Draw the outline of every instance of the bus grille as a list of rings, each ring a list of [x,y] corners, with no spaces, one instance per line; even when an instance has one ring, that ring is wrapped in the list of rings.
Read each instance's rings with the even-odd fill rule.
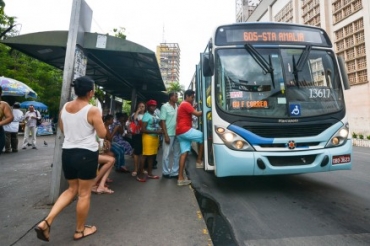
[[[282,156],[284,157],[278,156],[280,157],[274,156],[267,157],[269,161],[272,166],[296,166],[309,165],[313,163],[315,161],[316,155],[305,155],[301,156]]]
[[[308,125],[287,125],[271,126],[267,125],[259,126],[250,126],[252,125],[243,126],[243,128],[253,133],[262,137],[269,138],[278,138],[297,137],[301,137],[314,136],[318,135],[333,125],[329,123],[324,124]]]

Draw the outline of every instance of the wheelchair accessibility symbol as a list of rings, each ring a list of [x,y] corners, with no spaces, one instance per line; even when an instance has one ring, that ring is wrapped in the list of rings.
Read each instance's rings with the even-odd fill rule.
[[[290,116],[300,116],[301,114],[301,108],[300,104],[290,104],[289,106]]]

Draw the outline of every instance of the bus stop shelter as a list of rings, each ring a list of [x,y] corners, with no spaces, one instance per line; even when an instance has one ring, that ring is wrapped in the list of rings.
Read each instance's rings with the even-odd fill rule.
[[[98,39],[101,34],[84,32],[84,44],[77,44],[84,52],[87,58],[86,74],[95,80],[96,84],[102,87],[104,91],[114,96],[127,100],[132,100],[134,92],[137,96],[137,100],[142,100],[155,99],[160,103],[169,100],[164,92],[166,89],[163,81],[161,75],[157,60],[154,52],[138,44],[121,38],[105,35],[105,48],[99,48]],[[63,70],[66,52],[66,47],[68,36],[68,31],[46,31],[21,35],[1,40],[2,43],[29,56],[44,62],[55,67]]]

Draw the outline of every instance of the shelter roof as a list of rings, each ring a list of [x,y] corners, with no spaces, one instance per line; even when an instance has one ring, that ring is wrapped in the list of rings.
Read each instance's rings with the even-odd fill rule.
[[[98,35],[102,35],[95,33],[84,33],[84,43],[77,45],[83,49],[88,59],[86,74],[95,80],[96,84],[103,87],[103,90],[113,95],[127,100],[131,100],[131,93],[133,88],[137,89],[139,99],[144,100],[152,98],[158,101],[167,101],[167,96],[161,92],[166,90],[154,52],[140,45],[130,41],[107,35],[106,44],[105,48],[98,48],[97,43]],[[60,69],[64,69],[64,63],[66,52],[66,47],[68,36],[68,31],[48,31],[15,36],[1,41],[3,44]]]

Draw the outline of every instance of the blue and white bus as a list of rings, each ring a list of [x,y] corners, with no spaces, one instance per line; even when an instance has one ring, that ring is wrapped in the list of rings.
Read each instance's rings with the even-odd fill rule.
[[[351,169],[352,142],[346,112],[343,90],[350,88],[343,60],[335,54],[330,38],[324,30],[317,27],[283,23],[267,23],[258,22],[226,25],[217,27],[204,52],[200,54],[200,62],[196,67],[196,71],[189,87],[195,90],[199,109],[204,113],[197,126],[204,134],[204,156],[205,170],[213,170],[217,177],[245,175],[270,175],[307,173]]]

